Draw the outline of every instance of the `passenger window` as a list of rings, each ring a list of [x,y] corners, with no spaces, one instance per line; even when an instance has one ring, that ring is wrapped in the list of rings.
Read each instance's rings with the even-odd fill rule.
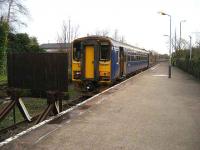
[[[100,50],[100,60],[107,61],[105,60],[110,60],[110,46],[108,45],[101,45]]]
[[[141,60],[145,60],[143,55],[142,57],[141,55]]]
[[[130,63],[131,59],[131,56],[129,54],[128,56],[128,60]]]
[[[131,61],[134,61],[134,56],[132,54],[131,58]]]
[[[137,56],[134,55],[134,61],[137,61]]]

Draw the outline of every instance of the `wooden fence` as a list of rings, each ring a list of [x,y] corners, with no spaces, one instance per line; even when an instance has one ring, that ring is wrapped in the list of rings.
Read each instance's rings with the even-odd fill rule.
[[[68,85],[68,58],[66,53],[11,53],[13,54],[8,54],[7,63],[8,61],[8,86],[11,88],[29,89],[47,91],[51,90],[54,91],[67,91]]]

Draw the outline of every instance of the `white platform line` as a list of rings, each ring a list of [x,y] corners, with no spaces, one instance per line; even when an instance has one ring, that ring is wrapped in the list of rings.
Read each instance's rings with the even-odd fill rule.
[[[120,82],[120,83],[113,86],[108,89],[105,89],[107,90],[100,92],[102,93],[97,94],[90,98],[70,108],[62,112],[55,116],[51,117],[48,119],[28,129],[19,133],[18,134],[7,139],[0,143],[0,147],[2,147],[2,146],[7,144],[16,139],[17,139],[22,136],[42,126],[57,118],[58,118],[67,113],[77,108],[82,105],[83,105],[88,102],[101,95],[112,89],[114,89],[116,87],[129,81],[137,76],[138,76],[144,73],[150,69],[148,69],[144,71],[122,82]],[[156,66],[159,65],[158,63]]]
[[[160,77],[165,77],[169,75],[163,74],[155,74],[157,75],[153,75],[151,76]]]

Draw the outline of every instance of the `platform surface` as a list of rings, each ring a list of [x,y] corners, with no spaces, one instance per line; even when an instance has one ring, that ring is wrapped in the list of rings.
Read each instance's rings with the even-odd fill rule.
[[[23,136],[0,148],[9,150],[14,149],[18,150],[22,149],[33,150],[41,149],[56,150],[200,150],[200,82],[191,76],[176,68],[172,68],[172,78],[168,79],[167,74],[168,68],[167,63],[161,63],[138,75],[133,77],[124,83],[114,88],[103,94],[81,107],[65,115],[59,119],[45,125]]]

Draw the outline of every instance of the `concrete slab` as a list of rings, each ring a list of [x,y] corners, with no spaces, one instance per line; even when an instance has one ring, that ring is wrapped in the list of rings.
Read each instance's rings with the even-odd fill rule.
[[[190,75],[187,74],[176,68],[172,68],[172,78],[168,79],[167,75],[168,67],[166,63],[162,63],[120,85],[97,97],[92,101],[77,109],[72,112],[65,115],[61,118],[33,131],[2,147],[0,149],[26,149],[33,150],[37,149],[68,150],[66,149],[79,150],[98,149],[113,150],[119,149],[132,150],[134,149],[145,150],[200,150],[200,144],[200,82],[196,80]]]

